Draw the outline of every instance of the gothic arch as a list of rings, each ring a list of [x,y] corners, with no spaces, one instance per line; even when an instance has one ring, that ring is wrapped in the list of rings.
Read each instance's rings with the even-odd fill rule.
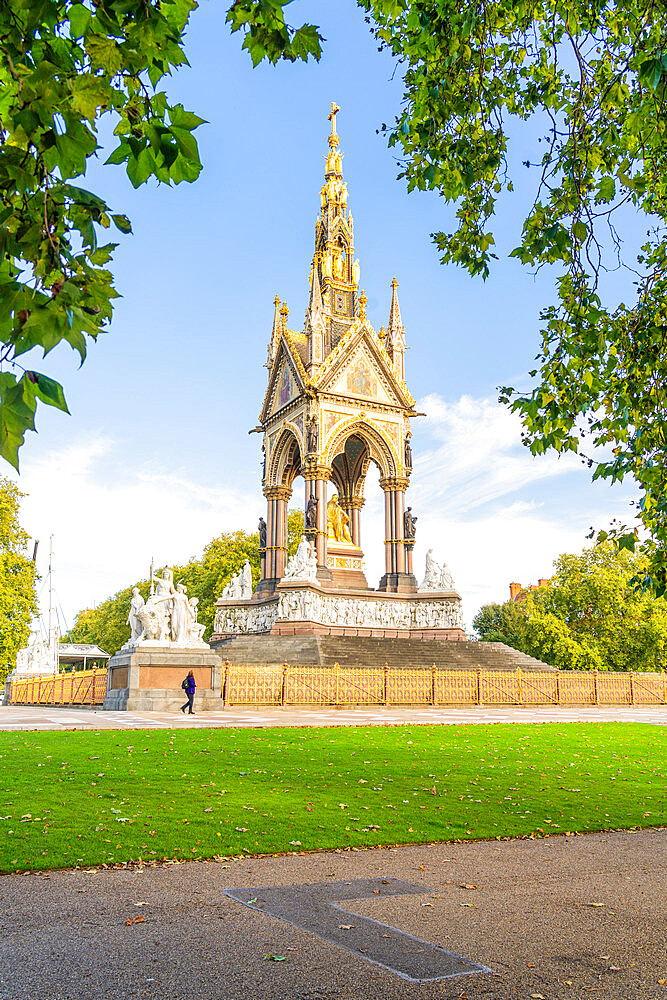
[[[265,486],[286,486],[291,488],[293,481],[300,472],[302,462],[300,444],[294,430],[286,426],[280,433],[273,448],[270,458],[265,482]]]
[[[334,428],[332,435],[327,442],[324,463],[330,467],[334,459],[344,447],[347,440],[350,436],[355,435],[363,440],[368,449],[370,458],[378,467],[383,478],[394,477],[398,475],[397,463],[389,443],[378,429],[365,421],[355,417]]]

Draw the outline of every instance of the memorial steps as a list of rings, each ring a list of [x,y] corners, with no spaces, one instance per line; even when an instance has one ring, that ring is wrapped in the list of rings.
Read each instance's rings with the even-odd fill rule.
[[[218,653],[232,664],[273,665],[287,663],[292,665],[333,667],[337,663],[342,667],[380,667],[386,665],[396,668],[418,667],[454,670],[515,671],[519,667],[526,672],[556,672],[554,667],[499,642],[477,642],[411,638],[375,638],[366,636],[285,636],[265,634],[244,634],[211,645]]]

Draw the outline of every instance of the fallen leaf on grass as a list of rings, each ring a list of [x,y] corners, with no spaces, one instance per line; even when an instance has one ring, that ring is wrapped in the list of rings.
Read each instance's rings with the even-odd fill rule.
[[[143,915],[139,915],[133,918],[127,918],[125,921],[125,925],[127,926],[138,923],[145,922],[145,918]]]
[[[268,960],[276,962],[282,962],[288,959],[284,956],[273,954],[267,954],[264,956],[265,960]]]
[[[460,888],[468,890],[477,890],[478,886],[475,884],[468,884],[462,883],[461,885],[460,883]]]
[[[338,925],[340,929],[352,929],[354,925],[345,925],[341,924],[343,925]]]
[[[534,993],[529,996],[534,1000],[546,1000],[546,999],[543,994],[539,993]]]
[[[149,905],[144,901],[139,901],[132,904],[135,906],[142,906]]]
[[[467,907],[474,908],[474,904],[470,903],[461,903],[458,905],[465,907]]]
[[[596,902],[586,903],[587,906],[596,908],[603,907],[606,905],[604,903]]]

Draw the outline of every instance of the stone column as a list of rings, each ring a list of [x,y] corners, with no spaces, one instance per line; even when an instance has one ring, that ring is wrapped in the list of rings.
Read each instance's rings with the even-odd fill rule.
[[[355,545],[361,547],[360,524],[360,513],[365,501],[362,497],[353,496],[349,500],[349,505],[351,521],[351,534]]]
[[[318,578],[330,578],[330,572],[326,569],[327,555],[327,483],[330,477],[331,471],[328,467],[319,466],[316,471],[316,477],[314,481],[316,497],[318,501],[317,514],[317,527],[316,546],[318,570]]]
[[[256,596],[265,597],[272,593],[284,573],[287,548],[287,505],[292,492],[288,488],[283,486],[274,486],[265,488],[264,493],[267,500],[267,543],[263,568],[263,576],[256,590]]]
[[[394,525],[396,544],[396,572],[403,575],[406,571],[406,565],[404,541],[404,501],[405,495],[403,490],[396,490],[393,495],[394,497]]]
[[[393,565],[392,520],[392,496],[391,492],[383,487],[384,492],[385,510],[385,576],[392,574],[394,572]]]
[[[280,495],[276,497],[276,521],[275,544],[275,577],[279,580],[283,577],[286,565],[288,544],[288,533],[287,522],[288,502],[292,492],[282,486]]]
[[[413,593],[417,591],[417,583],[411,569],[411,552],[406,556],[403,515],[405,506],[405,493],[408,483],[407,477],[389,477],[379,481],[385,496],[385,558],[386,570],[379,586],[379,591]]]

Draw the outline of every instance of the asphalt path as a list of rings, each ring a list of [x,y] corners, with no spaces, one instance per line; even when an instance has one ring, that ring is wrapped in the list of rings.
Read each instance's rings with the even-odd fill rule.
[[[640,722],[657,725],[667,725],[667,706],[491,706],[403,708],[399,707],[315,708],[230,707],[220,711],[196,713],[192,716],[162,712],[105,712],[100,709],[48,706],[0,706],[0,731],[16,731],[85,729],[190,728],[305,726],[431,724],[458,725],[498,723],[575,722]]]
[[[200,863],[188,862],[129,870],[90,870],[7,876],[0,878],[0,997],[15,1000],[138,998],[174,1000],[503,1000],[608,998],[612,1000],[657,1000],[667,995],[665,953],[665,878],[667,835],[661,830],[643,830],[529,840],[453,844],[280,856]]]

